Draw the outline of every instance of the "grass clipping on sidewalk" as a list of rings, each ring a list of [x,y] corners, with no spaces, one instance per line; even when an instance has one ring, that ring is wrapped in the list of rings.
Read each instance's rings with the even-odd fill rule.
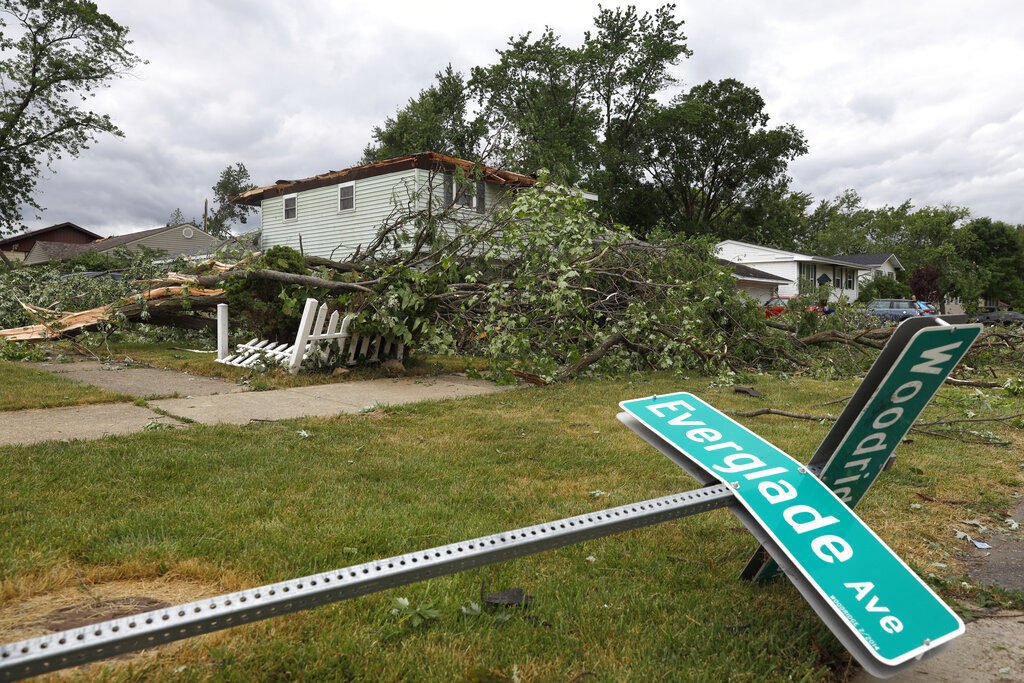
[[[153,578],[168,574],[237,588],[286,579],[698,487],[685,473],[614,420],[619,400],[690,390],[720,409],[774,408],[825,415],[842,407],[816,405],[852,393],[857,383],[757,378],[758,399],[700,380],[659,376],[641,381],[582,381],[452,401],[425,403],[346,417],[154,432],[95,441],[0,447],[0,611],[80,581],[102,589],[102,576]],[[302,677],[312,680],[573,680],[592,672],[601,680],[701,679],[808,680],[842,678],[852,670],[849,656],[787,581],[753,586],[736,578],[757,543],[728,510],[720,510],[233,629],[207,645],[170,649],[153,657],[112,662],[102,671],[121,677],[248,679]],[[962,520],[981,520],[995,528],[1013,506],[1023,470],[1019,432],[1010,425],[993,426],[1012,446],[980,447],[920,434],[898,448],[895,467],[881,477],[857,510],[885,541],[952,600],[971,596],[959,580],[976,549],[954,535]],[[831,424],[764,416],[741,422],[798,459],[807,461]],[[1022,400],[963,389],[943,389],[925,419],[961,416],[967,411],[1019,412]],[[535,598],[527,607],[480,608],[482,583],[488,592],[519,588]]]

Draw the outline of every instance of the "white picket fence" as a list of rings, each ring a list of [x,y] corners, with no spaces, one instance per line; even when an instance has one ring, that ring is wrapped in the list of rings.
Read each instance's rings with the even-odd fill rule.
[[[354,315],[346,315],[342,318],[339,311],[333,311],[328,319],[328,306],[310,297],[306,301],[296,338],[292,344],[253,339],[246,343],[238,345],[233,353],[228,352],[228,304],[220,304],[217,308],[218,332],[217,362],[240,367],[249,367],[270,361],[285,365],[291,374],[296,374],[301,368],[301,364],[320,343],[337,341],[342,355],[348,353],[347,365],[355,365],[359,358],[366,358],[367,362],[376,362],[392,353],[397,360],[401,362],[404,354],[404,344],[385,341],[382,336],[368,337],[348,333]]]

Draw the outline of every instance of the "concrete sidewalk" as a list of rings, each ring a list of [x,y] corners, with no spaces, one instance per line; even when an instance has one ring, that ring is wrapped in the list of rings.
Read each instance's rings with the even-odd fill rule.
[[[151,400],[147,409],[127,402],[36,410],[0,412],[0,445],[36,443],[49,440],[92,439],[114,434],[128,434],[141,431],[155,421],[186,428],[187,424],[162,413],[205,424],[245,424],[252,420],[275,420],[313,416],[322,417],[357,413],[368,407],[444,399],[496,392],[505,388],[486,381],[451,375],[358,381],[258,392],[247,391],[228,381],[154,369],[118,368],[112,371],[97,364],[76,363],[72,364],[32,364],[38,369],[57,373],[72,379],[122,393],[139,396],[163,396],[186,393],[186,397]]]
[[[243,424],[255,419],[264,420],[286,419],[313,416],[329,416],[357,413],[376,404],[391,405],[429,400],[436,400],[496,392],[503,388],[483,380],[475,380],[456,375],[359,381],[259,392],[210,395],[150,401],[149,405],[167,413],[206,424],[230,423]]]

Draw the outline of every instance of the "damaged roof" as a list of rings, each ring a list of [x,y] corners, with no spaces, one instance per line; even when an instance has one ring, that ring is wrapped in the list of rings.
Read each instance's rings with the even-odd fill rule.
[[[279,180],[276,184],[243,192],[228,198],[233,202],[257,207],[265,199],[405,170],[418,169],[439,172],[451,172],[460,167],[468,174],[476,167],[476,163],[432,152],[425,152],[406,155],[338,171],[332,171],[301,180]],[[527,176],[481,164],[482,180],[489,183],[521,187],[533,185],[537,180]]]

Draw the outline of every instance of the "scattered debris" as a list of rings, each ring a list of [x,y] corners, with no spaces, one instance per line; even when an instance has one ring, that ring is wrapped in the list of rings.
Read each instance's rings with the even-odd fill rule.
[[[529,604],[534,600],[534,596],[527,594],[520,588],[514,588],[501,592],[487,593],[483,600],[486,604],[495,605],[508,605],[525,606]]]
[[[748,395],[752,397],[760,397],[762,394],[753,387],[749,387],[735,386],[734,389],[734,393],[743,393]]]
[[[952,505],[972,505],[972,501],[953,499],[938,498],[919,491],[916,495],[925,500],[931,502],[937,502]]]
[[[955,530],[956,537],[960,540],[967,540],[980,549],[991,549],[992,546],[984,542],[973,539],[971,536],[964,532],[959,530]]]

